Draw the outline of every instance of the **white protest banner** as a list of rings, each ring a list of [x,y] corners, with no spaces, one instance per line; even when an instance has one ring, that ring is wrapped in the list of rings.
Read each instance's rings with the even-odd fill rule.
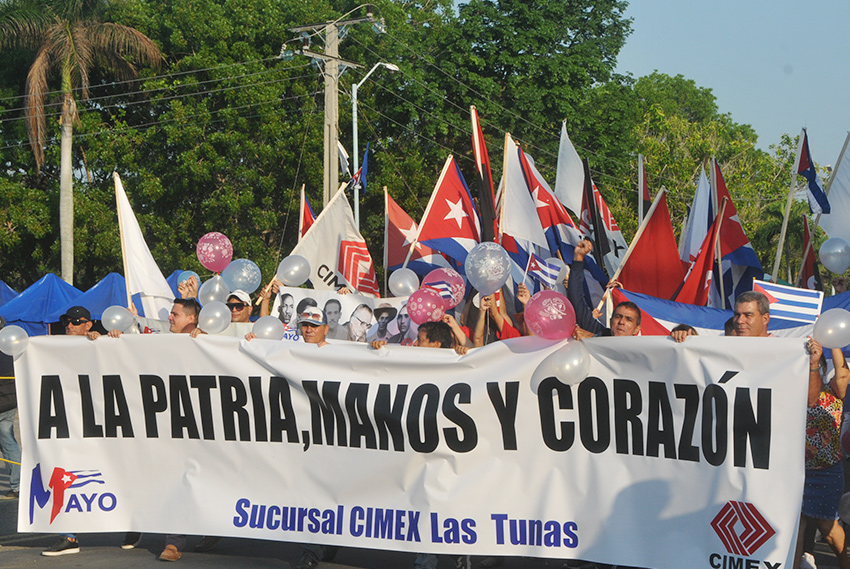
[[[562,346],[531,337],[499,342],[460,356],[449,350],[394,346],[376,350],[348,342],[319,347],[302,343],[160,334],[113,338],[35,337],[15,364],[24,455],[18,531],[53,532],[135,531],[226,536],[432,553],[572,558],[657,569],[752,567],[790,567],[801,501],[808,357],[799,338],[692,338],[679,345],[663,337],[591,339],[584,342],[592,358],[589,376],[575,386],[544,377],[535,394],[529,381],[542,361]]]

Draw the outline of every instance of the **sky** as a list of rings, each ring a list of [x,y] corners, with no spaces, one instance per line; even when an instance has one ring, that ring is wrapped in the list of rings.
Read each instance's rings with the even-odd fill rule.
[[[691,0],[631,0],[626,15],[633,18],[632,31],[619,55],[617,71],[639,77],[657,71],[672,76],[679,74],[714,93],[719,112],[730,114],[734,122],[752,125],[759,137],[758,146],[764,150],[778,143],[782,134],[798,135],[803,127],[807,128],[811,154],[818,166],[835,165],[850,127],[850,3],[846,0],[811,0],[807,2],[784,0],[711,0],[699,2]]]

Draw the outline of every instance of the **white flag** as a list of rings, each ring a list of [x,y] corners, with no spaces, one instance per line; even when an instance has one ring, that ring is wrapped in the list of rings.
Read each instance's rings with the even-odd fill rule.
[[[502,207],[501,230],[512,237],[528,241],[548,250],[549,245],[543,231],[537,211],[536,197],[539,187],[529,188],[529,182],[524,174],[521,159],[522,150],[514,141],[509,134],[505,134],[503,188],[501,199],[505,201]]]
[[[711,202],[711,191],[709,182],[703,166],[685,228],[683,229],[679,252],[681,260],[687,263],[692,263],[697,257],[702,243],[709,230],[713,220],[710,214]]]
[[[580,214],[581,210],[584,184],[584,169],[580,158],[569,138],[566,127],[566,120],[562,125],[554,193],[561,203],[575,214]]]
[[[314,223],[295,247],[291,254],[301,255],[309,261],[311,270],[310,280],[315,289],[334,289],[346,285],[353,290],[378,295],[379,291],[372,260],[364,240],[356,227],[351,208],[343,191],[338,191],[316,219]]]
[[[850,140],[849,133],[844,148],[839,157],[838,162],[832,175],[832,180],[829,187],[829,200],[832,212],[828,214],[821,214],[819,224],[822,229],[832,238],[839,237],[850,243],[850,225],[846,222],[850,214],[850,162],[845,151]]]
[[[167,320],[174,298],[174,294],[155,261],[146,243],[122,184],[118,172],[113,173],[115,188],[117,209],[124,262],[126,286],[130,295],[140,294],[144,313],[147,318]]]

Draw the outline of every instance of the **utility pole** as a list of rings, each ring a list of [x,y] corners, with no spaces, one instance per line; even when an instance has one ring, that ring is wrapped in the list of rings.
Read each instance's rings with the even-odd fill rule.
[[[339,59],[340,30],[348,26],[363,23],[374,23],[376,30],[383,30],[383,19],[376,19],[368,6],[366,17],[333,21],[290,28],[290,32],[302,34],[303,48],[295,52],[323,62],[325,91],[324,146],[323,205],[326,205],[339,186],[338,147],[339,132],[338,125],[338,94],[340,67],[364,67],[358,64]],[[325,48],[323,54],[308,50],[311,37],[319,34],[323,35]],[[285,43],[281,51],[281,59],[291,58],[294,53],[287,51]]]

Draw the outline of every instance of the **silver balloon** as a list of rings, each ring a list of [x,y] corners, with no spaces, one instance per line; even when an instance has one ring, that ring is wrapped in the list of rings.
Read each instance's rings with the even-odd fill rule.
[[[420,285],[418,275],[410,269],[406,268],[402,268],[394,271],[390,276],[388,282],[390,290],[395,297],[400,297],[409,296],[418,289]]]
[[[14,325],[7,325],[0,332],[0,352],[10,356],[16,356],[22,353],[27,347],[29,340],[27,332],[21,327]]]
[[[237,259],[230,262],[226,268],[221,272],[221,276],[230,291],[242,290],[251,293],[258,289],[262,281],[261,272],[258,266],[254,262],[247,259]]]
[[[814,325],[812,336],[814,340],[821,344],[825,349],[840,348],[850,345],[850,312],[842,308],[833,308],[820,315]]]
[[[298,287],[305,283],[310,276],[311,270],[308,260],[300,255],[290,255],[283,259],[279,265],[276,276],[278,280],[287,286]]]
[[[545,358],[533,372],[531,380],[531,389],[536,395],[542,381],[550,377],[555,377],[562,383],[569,385],[576,385],[586,378],[589,373],[591,360],[590,356],[582,342],[577,340],[569,340],[567,344]]]
[[[228,296],[231,292],[220,275],[215,275],[202,284],[198,292],[198,301],[204,306],[211,302],[226,302]]]
[[[500,289],[510,276],[511,262],[507,252],[496,242],[482,242],[475,246],[467,256],[464,265],[466,276],[472,286],[483,296],[492,294]]]
[[[850,266],[850,246],[845,240],[835,237],[827,240],[822,244],[819,250],[819,258],[824,267],[836,274],[843,274]]]
[[[225,330],[231,324],[231,316],[230,311],[224,302],[217,301],[212,301],[203,305],[198,318],[198,327],[204,332],[208,334],[216,334]]]
[[[115,305],[107,308],[103,311],[101,318],[101,322],[107,331],[118,330],[123,333],[128,331],[135,322],[135,318],[127,308],[119,305]]]
[[[281,340],[283,339],[285,331],[285,327],[279,318],[272,316],[265,316],[258,319],[254,324],[252,328],[253,334],[258,338],[264,339]]]

